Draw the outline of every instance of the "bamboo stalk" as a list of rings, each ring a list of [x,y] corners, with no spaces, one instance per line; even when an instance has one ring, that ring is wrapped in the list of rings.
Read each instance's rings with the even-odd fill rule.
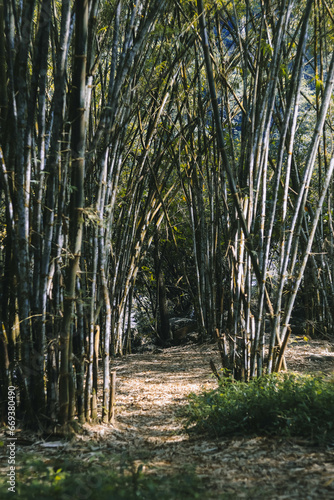
[[[109,415],[109,422],[114,425],[115,421],[115,410],[116,390],[116,371],[112,371],[110,374],[111,378],[110,390],[110,394]]]

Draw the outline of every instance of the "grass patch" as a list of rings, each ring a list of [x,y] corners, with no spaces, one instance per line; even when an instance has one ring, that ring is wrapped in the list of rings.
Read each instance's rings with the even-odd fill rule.
[[[223,380],[217,389],[197,395],[193,394],[189,395],[189,405],[185,408],[186,426],[187,431],[206,432],[215,436],[250,435],[274,435],[288,437],[292,436],[315,440],[321,444],[334,437],[334,381],[320,376],[304,375],[289,373],[279,373],[265,376],[247,383],[235,381],[229,378]]]
[[[30,455],[19,458],[22,465],[17,466],[16,475],[16,488],[15,495],[22,499],[57,500],[89,499],[94,500],[169,500],[198,499],[203,498],[204,486],[192,470],[188,469],[183,471],[176,475],[159,474],[159,470],[152,470],[147,474],[143,465],[136,466],[132,463],[120,464],[107,462],[105,457],[101,457],[101,463],[90,465],[75,459],[60,460],[54,457],[45,461]],[[12,494],[7,487],[5,473],[0,479],[0,498],[6,498]]]

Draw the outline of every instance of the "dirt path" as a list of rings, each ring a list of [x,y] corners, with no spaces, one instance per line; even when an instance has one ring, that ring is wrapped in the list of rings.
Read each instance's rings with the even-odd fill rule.
[[[72,441],[47,441],[43,438],[22,434],[17,443],[18,465],[28,454],[34,457],[40,457],[47,463],[74,457],[77,463],[95,464],[108,470],[130,461],[136,470],[140,466],[145,473],[157,476],[167,475],[173,477],[191,468],[206,486],[206,492],[199,500],[219,500],[255,499],[277,500],[290,499],[311,500],[334,499],[334,448],[321,449],[309,443],[265,438],[241,439],[209,439],[205,436],[188,436],[184,431],[178,413],[180,406],[187,404],[188,393],[216,387],[209,365],[211,357],[220,366],[217,348],[211,344],[199,346],[194,344],[146,354],[134,354],[114,361],[113,366],[117,373],[116,416],[115,425],[85,425],[85,434],[76,436]],[[297,337],[290,345],[287,358],[289,368],[298,371],[319,371],[329,373],[334,371],[334,353],[330,344],[325,342],[307,342]],[[7,460],[4,448],[0,452],[0,459]],[[182,495],[172,500],[183,500]]]
[[[208,493],[205,499],[216,498],[241,498],[256,499],[260,498],[279,499],[334,499],[334,453],[332,449],[320,449],[307,443],[266,438],[244,439],[208,439],[204,436],[190,437],[184,432],[176,411],[186,403],[186,394],[217,386],[210,372],[209,361],[211,357],[220,365],[214,345],[174,347],[155,354],[131,355],[114,363],[118,378],[117,389],[116,424],[112,434],[108,434],[109,446],[116,452],[128,452],[136,464],[144,464],[148,472],[158,469],[170,473],[182,470],[188,465],[195,466],[197,475],[204,479],[208,487]],[[329,346],[322,342],[313,344],[296,340],[289,348],[288,360],[290,368],[301,371],[334,371],[334,358]]]

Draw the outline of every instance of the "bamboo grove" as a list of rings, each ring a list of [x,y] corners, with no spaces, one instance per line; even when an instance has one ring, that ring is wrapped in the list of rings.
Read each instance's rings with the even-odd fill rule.
[[[110,400],[110,370],[113,356],[125,354],[131,343],[131,317],[134,307],[145,309],[152,329],[163,344],[171,337],[168,315],[192,308],[203,340],[219,337],[223,368],[236,378],[245,380],[285,368],[284,352],[291,330],[290,326],[297,309],[305,321],[305,334],[332,337],[334,288],[333,165],[334,6],[332,0],[145,0],[141,1],[55,0],[0,0],[0,219],[0,383],[1,419],[5,421],[7,386],[17,386],[20,417],[27,425],[50,426],[95,420],[99,416],[108,423]],[[103,372],[101,415],[98,411],[98,370]]]

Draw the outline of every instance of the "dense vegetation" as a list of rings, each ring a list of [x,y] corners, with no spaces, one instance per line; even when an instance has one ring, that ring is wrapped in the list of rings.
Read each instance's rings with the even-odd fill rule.
[[[333,381],[327,378],[289,373],[290,374],[275,374],[264,376],[246,383],[229,378],[223,379],[219,386],[216,390],[199,395],[190,395],[189,404],[185,412],[187,419],[186,425],[189,431],[206,432],[214,436],[225,436],[252,435],[286,437],[296,437],[322,444],[332,442],[334,437],[334,423],[333,419],[334,403]]]
[[[110,359],[127,351],[131,345],[133,315],[138,317],[139,336],[144,330],[165,346],[171,339],[170,316],[194,316],[202,339],[219,336],[223,366],[237,379],[245,381],[281,370],[285,365],[284,351],[298,312],[305,334],[332,337],[334,288],[333,169],[334,10],[331,1],[310,0],[238,1],[169,0],[118,1],[82,0],[0,1],[0,317],[0,389],[1,421],[6,421],[7,386],[16,386],[18,417],[28,425],[45,427],[97,419],[97,372],[100,364],[103,370],[102,420],[108,422],[110,415]]]
[[[53,499],[62,500],[68,500],[74,498],[113,500],[153,500],[190,499],[201,498],[204,492],[204,486],[193,472],[185,469],[182,474],[170,475],[145,475],[142,470],[144,465],[137,467],[129,461],[117,462],[111,462],[110,457],[99,451],[97,464],[94,458],[92,462],[84,463],[73,459],[59,458],[53,458],[46,460],[33,458],[29,455],[22,457],[22,464],[17,475],[18,482],[17,493],[20,498],[26,499],[37,498],[41,500]],[[8,493],[5,478],[0,477],[0,493],[4,499]]]

